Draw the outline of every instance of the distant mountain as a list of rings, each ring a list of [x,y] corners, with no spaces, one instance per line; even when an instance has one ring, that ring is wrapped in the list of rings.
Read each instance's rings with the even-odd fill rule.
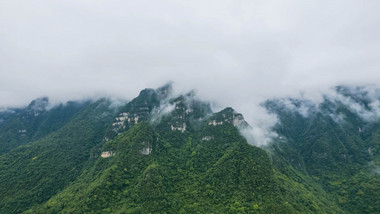
[[[371,97],[363,88],[336,87],[336,96],[326,96],[324,101],[318,105],[306,100],[289,99],[269,100],[262,105],[271,113],[277,115],[279,122],[273,129],[277,134],[270,144],[261,148],[249,144],[239,131],[250,127],[242,115],[229,107],[214,113],[208,103],[198,100],[193,92],[175,97],[169,84],[158,89],[143,89],[136,98],[116,109],[109,99],[81,102],[71,102],[51,108],[47,98],[36,99],[26,108],[0,112],[0,190],[0,213],[380,213],[380,119],[376,117],[376,98]]]
[[[47,109],[49,103],[48,98],[40,98],[32,101],[29,106],[23,108],[6,110],[0,113],[0,155],[17,147],[39,139],[52,132],[56,131],[69,121],[71,120],[74,115],[89,103],[88,101],[80,102],[69,102],[64,105],[62,104],[51,109]]]

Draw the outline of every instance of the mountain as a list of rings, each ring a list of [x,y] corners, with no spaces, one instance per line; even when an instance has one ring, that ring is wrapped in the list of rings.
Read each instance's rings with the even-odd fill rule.
[[[325,97],[323,102],[317,106],[312,106],[309,101],[291,100],[294,109],[284,108],[284,102],[277,100],[269,101],[265,104],[267,108],[278,116],[281,122],[274,129],[286,142],[273,144],[273,149],[278,155],[274,156],[283,158],[289,165],[308,176],[321,185],[324,190],[335,198],[335,202],[348,213],[380,213],[380,175],[379,171],[380,161],[379,155],[380,141],[379,135],[380,131],[380,125],[375,104],[379,101],[379,97],[373,99],[368,96],[368,92],[359,87],[354,89],[347,87],[340,86],[336,88],[338,98]],[[306,106],[307,112],[300,113],[299,109]]]
[[[73,116],[85,106],[88,105],[88,102],[69,102],[64,105],[62,104],[49,109],[48,108],[49,99],[45,97],[34,100],[30,104],[30,105],[25,108],[7,110],[0,112],[0,155],[9,151],[17,147],[39,139],[57,130],[73,118]]]
[[[0,213],[380,213],[380,149],[380,120],[376,119],[374,100],[361,88],[336,87],[337,97],[326,97],[319,105],[307,100],[287,99],[269,100],[262,105],[278,117],[279,121],[272,131],[278,133],[269,145],[259,147],[249,144],[239,131],[250,128],[243,115],[229,107],[214,113],[208,103],[197,99],[194,92],[177,96],[172,93],[171,84],[157,89],[145,89],[134,99],[116,108],[108,98],[95,101],[73,102],[49,108],[49,100],[45,98],[35,100],[28,107],[0,112],[0,190]]]

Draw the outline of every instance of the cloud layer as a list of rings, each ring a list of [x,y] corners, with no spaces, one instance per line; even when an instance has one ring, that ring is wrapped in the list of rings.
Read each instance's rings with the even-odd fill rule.
[[[200,97],[218,103],[220,107],[231,106],[243,113],[248,122],[265,126],[273,121],[257,105],[266,99],[287,96],[305,96],[316,100],[332,86],[343,84],[376,84],[380,83],[380,7],[380,2],[375,0],[362,1],[350,0],[324,1],[260,1],[256,0],[206,1],[118,1],[114,0],[48,1],[5,0],[0,3],[0,107],[24,105],[36,97],[48,96],[57,101],[98,96],[114,96],[130,99],[137,95],[140,90],[147,87],[155,88],[169,81],[174,81],[177,92],[184,92],[195,88]]]

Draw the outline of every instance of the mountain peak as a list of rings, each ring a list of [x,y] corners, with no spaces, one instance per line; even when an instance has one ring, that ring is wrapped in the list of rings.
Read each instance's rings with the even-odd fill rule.
[[[158,96],[158,97],[160,100],[168,98],[172,93],[173,91],[173,83],[171,82],[164,85],[165,86],[160,87],[155,90]]]
[[[35,114],[38,114],[46,109],[49,103],[49,98],[47,97],[40,97],[42,98],[38,98],[32,101],[27,108],[27,111],[31,112]]]
[[[244,119],[243,115],[240,113],[236,112],[233,108],[229,107],[226,108],[219,112],[214,114],[215,115],[211,117],[208,123],[208,125],[212,125],[214,126],[226,124],[230,124],[237,127],[244,127],[249,126],[247,122]]]

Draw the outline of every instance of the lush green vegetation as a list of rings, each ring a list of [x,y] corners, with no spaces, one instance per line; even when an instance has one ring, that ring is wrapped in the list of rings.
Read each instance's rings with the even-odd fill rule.
[[[10,132],[21,129],[14,124],[35,124],[27,141],[18,141],[20,146],[8,147],[0,157],[0,213],[232,213],[379,213],[380,187],[380,123],[367,123],[343,105],[339,105],[326,101],[315,111],[306,116],[285,108],[279,101],[268,101],[265,106],[278,116],[281,122],[274,130],[280,135],[271,145],[264,149],[249,145],[236,128],[234,119],[243,117],[230,108],[212,115],[208,104],[194,100],[192,93],[172,99],[167,99],[168,86],[157,90],[146,89],[136,98],[118,110],[109,108],[110,102],[105,100],[68,107],[71,105],[41,111],[39,116],[43,116],[40,122],[31,122],[38,117],[22,118],[26,111],[0,115],[4,119],[0,127],[0,135],[11,137]],[[124,113],[140,119],[127,124],[123,129],[115,129],[114,121]],[[345,114],[345,122],[340,124],[331,118],[330,114]],[[161,115],[160,105],[173,106],[171,111]],[[297,106],[301,101],[292,100]]]
[[[300,172],[306,177],[312,178],[314,182],[320,185],[323,189],[339,207],[348,213],[376,213],[380,212],[380,173],[376,170],[379,165],[379,155],[378,150],[380,143],[379,133],[380,127],[378,123],[368,123],[341,103],[334,103],[327,100],[320,105],[320,110],[312,112],[306,117],[302,116],[296,111],[291,111],[285,108],[275,101],[267,102],[267,107],[277,114],[280,118],[281,122],[276,128],[277,133],[287,139],[287,142],[277,143],[272,146],[276,159],[283,157],[287,163]],[[339,122],[335,121],[331,118],[330,114],[340,115],[344,118],[344,122]],[[291,173],[287,176],[291,177]]]
[[[229,125],[218,127],[205,126],[199,134],[189,134],[174,135],[170,138],[164,138],[156,132],[152,126],[146,123],[140,123],[127,132],[104,145],[103,151],[113,151],[117,155],[107,158],[99,157],[94,167],[86,171],[71,185],[44,204],[27,211],[31,213],[41,213],[74,212],[79,210],[84,213],[92,212],[107,213],[241,213],[255,212],[272,213],[281,210],[285,213],[311,213],[317,211],[324,213],[328,212],[333,213],[339,212],[339,208],[327,200],[322,200],[310,193],[321,194],[317,190],[310,191],[308,186],[286,177],[272,167],[269,157],[264,150],[248,145],[233,126]],[[140,152],[147,146],[153,148],[151,155],[145,155]],[[213,134],[214,138],[206,141],[202,140],[202,136]],[[296,195],[288,189],[289,185],[298,190]],[[181,144],[176,143],[181,140]]]
[[[48,101],[47,98],[41,98],[34,101],[25,109],[14,109],[10,112],[0,113],[0,118],[7,122],[0,125],[0,155],[9,151],[12,149],[30,142],[35,141],[59,129],[72,119],[74,115],[84,107],[90,103],[88,102],[69,102],[65,105],[61,104],[51,109],[47,110]]]
[[[90,158],[90,150],[102,141],[104,127],[108,122],[111,117],[105,113],[107,109],[106,101],[100,101],[85,108],[80,112],[67,124],[55,132],[39,140],[17,148],[1,156],[0,157],[0,191],[2,194],[0,202],[0,213],[18,213],[30,207],[31,205],[41,203],[47,200],[73,181],[74,181]]]

